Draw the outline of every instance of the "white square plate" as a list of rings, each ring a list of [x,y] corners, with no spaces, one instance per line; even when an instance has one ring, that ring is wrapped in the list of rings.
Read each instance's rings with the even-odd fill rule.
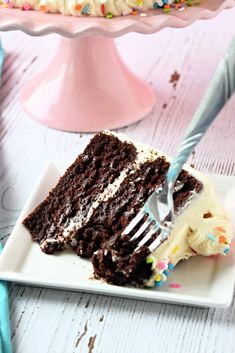
[[[229,256],[225,257],[209,258],[197,256],[176,266],[168,282],[162,288],[144,289],[114,286],[92,278],[92,266],[90,261],[79,258],[71,251],[67,251],[54,255],[47,255],[42,252],[37,244],[32,241],[30,235],[21,222],[47,195],[49,190],[54,186],[69,164],[68,162],[56,161],[50,161],[45,167],[41,176],[19,218],[0,257],[0,278],[29,285],[35,285],[91,292],[139,299],[209,307],[228,307],[232,301],[235,278],[235,254],[233,248]],[[235,195],[235,177],[209,175],[214,185],[218,196],[233,218],[233,223],[235,223],[233,208]],[[176,289],[169,286],[170,282],[180,282],[180,288]]]

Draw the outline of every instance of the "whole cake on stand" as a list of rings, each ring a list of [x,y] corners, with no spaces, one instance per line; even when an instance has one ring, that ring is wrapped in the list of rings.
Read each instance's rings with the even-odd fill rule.
[[[149,11],[135,11],[133,15],[114,17],[110,19],[105,17],[87,16],[76,17],[45,13],[41,11],[23,11],[19,9],[3,7],[1,13],[0,30],[21,30],[30,35],[35,36],[56,33],[62,35],[61,42],[56,55],[45,71],[39,74],[21,90],[21,99],[23,107],[30,116],[41,123],[53,128],[69,131],[79,131],[84,132],[118,128],[135,122],[150,113],[155,103],[155,95],[151,88],[131,72],[122,61],[117,51],[113,38],[131,32],[146,33],[154,33],[166,27],[185,27],[200,19],[208,19],[214,17],[222,10],[235,5],[235,0],[203,0],[199,6],[187,7],[183,12],[173,8],[169,13],[165,13],[162,9]],[[8,4],[10,0],[5,0]]]

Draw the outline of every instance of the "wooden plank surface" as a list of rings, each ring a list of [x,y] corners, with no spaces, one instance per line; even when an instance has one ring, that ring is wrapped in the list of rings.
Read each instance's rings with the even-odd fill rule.
[[[10,311],[14,352],[21,353],[77,352],[110,353],[122,352],[129,353],[149,352],[172,353],[231,353],[235,351],[235,303],[228,310],[204,309],[146,302],[72,292],[30,287],[10,284]],[[118,48],[127,65],[138,75],[150,83],[156,92],[157,102],[152,113],[140,122],[119,130],[138,140],[147,143],[168,153],[173,153],[189,120],[196,108],[218,63],[235,31],[235,10],[227,10],[211,21],[200,21],[186,29],[166,29],[154,35],[129,34],[116,40]],[[60,37],[53,35],[40,38],[31,38],[19,32],[1,33],[1,37],[6,54],[1,92],[0,135],[0,238],[5,242],[45,162],[49,159],[60,159],[71,160],[84,148],[91,135],[68,133],[52,130],[38,124],[29,118],[22,109],[19,100],[19,93],[23,84],[49,62],[56,49]],[[233,98],[220,115],[192,156],[190,162],[202,171],[227,175],[235,175],[235,99]],[[171,76],[176,70],[180,76],[175,88],[171,81]]]

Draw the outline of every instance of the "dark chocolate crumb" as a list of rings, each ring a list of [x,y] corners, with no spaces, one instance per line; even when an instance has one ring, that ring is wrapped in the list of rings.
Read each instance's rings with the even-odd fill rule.
[[[208,212],[204,214],[203,213],[203,218],[208,219],[206,218],[211,218],[214,216],[210,213],[212,212]]]
[[[180,78],[180,75],[177,71],[176,69],[171,76],[169,82],[173,84],[173,88],[176,89],[177,84]]]

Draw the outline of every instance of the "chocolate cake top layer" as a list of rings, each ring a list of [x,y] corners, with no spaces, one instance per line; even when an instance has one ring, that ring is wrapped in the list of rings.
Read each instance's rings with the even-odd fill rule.
[[[151,274],[151,266],[144,261],[149,251],[146,247],[142,247],[138,252],[133,254],[133,245],[128,242],[128,236],[120,236],[127,225],[138,212],[154,189],[164,182],[169,165],[165,157],[146,147],[139,145],[135,145],[119,138],[111,133],[104,132],[95,135],[84,151],[67,170],[58,183],[50,192],[48,196],[23,222],[32,235],[33,240],[37,241],[45,253],[52,253],[62,250],[68,246],[72,247],[79,256],[92,258],[96,277],[103,277],[109,282],[119,284],[142,284]],[[173,195],[175,212],[178,214],[202,188],[202,183],[183,169],[178,179],[177,186]],[[115,257],[116,262],[109,261]]]

